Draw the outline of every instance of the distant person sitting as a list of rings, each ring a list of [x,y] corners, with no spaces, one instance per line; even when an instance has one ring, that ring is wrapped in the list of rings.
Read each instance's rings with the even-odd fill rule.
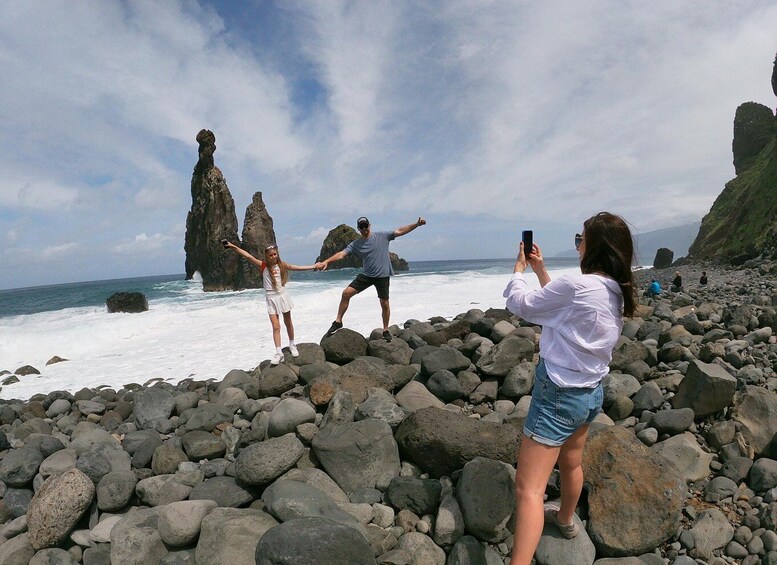
[[[660,295],[662,289],[661,288],[660,284],[656,279],[652,279],[650,284],[645,292],[645,295],[652,298]]]
[[[676,270],[675,277],[671,284],[670,290],[673,292],[682,292],[682,278],[680,272]]]
[[[701,276],[700,279],[699,284],[703,286],[708,284],[708,280],[706,272],[707,271],[703,271]]]

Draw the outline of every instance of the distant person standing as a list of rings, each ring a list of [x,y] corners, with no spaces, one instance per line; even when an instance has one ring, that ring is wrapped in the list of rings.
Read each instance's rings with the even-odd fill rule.
[[[246,251],[224,239],[222,243],[225,249],[233,249],[261,270],[268,314],[273,330],[273,336],[276,352],[271,359],[271,365],[277,365],[283,360],[280,332],[280,316],[282,316],[289,340],[289,351],[293,357],[299,357],[299,352],[295,344],[294,329],[291,316],[291,310],[294,304],[285,287],[288,280],[288,271],[314,270],[315,265],[303,266],[292,265],[282,261],[280,257],[277,245],[273,244],[266,247],[264,251],[264,260],[257,259]]]
[[[393,273],[389,253],[389,243],[396,238],[404,235],[425,224],[426,220],[421,217],[414,223],[397,228],[393,231],[373,232],[368,217],[359,217],[356,225],[361,236],[348,244],[345,249],[314,265],[317,270],[325,270],[330,263],[352,255],[363,261],[363,270],[343,291],[335,320],[331,325],[324,337],[329,337],[343,327],[342,320],[352,297],[371,286],[375,286],[382,310],[383,338],[387,341],[391,341],[392,337],[388,329],[390,316],[389,291],[390,277]]]
[[[682,278],[680,272],[676,270],[675,277],[671,284],[671,292],[682,292]]]
[[[701,276],[700,279],[699,284],[703,286],[707,285],[708,281],[706,271],[703,271]]]

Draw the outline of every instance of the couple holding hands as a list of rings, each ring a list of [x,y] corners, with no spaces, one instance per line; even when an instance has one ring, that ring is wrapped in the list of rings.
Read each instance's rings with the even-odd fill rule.
[[[363,271],[343,290],[336,317],[324,337],[328,337],[343,327],[342,320],[352,297],[371,286],[375,286],[381,306],[383,327],[383,338],[387,341],[391,341],[392,337],[388,329],[390,316],[389,293],[389,285],[390,277],[393,273],[389,255],[389,243],[397,237],[402,236],[427,223],[421,217],[414,223],[397,228],[392,231],[378,232],[372,230],[370,222],[365,216],[357,219],[357,226],[360,237],[354,240],[343,249],[325,260],[312,265],[300,266],[287,263],[281,260],[277,245],[273,244],[265,248],[264,259],[259,259],[237,246],[229,242],[224,243],[225,249],[232,249],[260,268],[263,278],[268,313],[273,330],[273,339],[276,351],[271,360],[272,365],[278,365],[283,359],[280,330],[280,319],[282,315],[289,339],[289,351],[293,357],[298,357],[299,353],[294,340],[294,331],[291,313],[293,302],[286,289],[289,271],[326,270],[329,264],[351,255],[363,260]]]

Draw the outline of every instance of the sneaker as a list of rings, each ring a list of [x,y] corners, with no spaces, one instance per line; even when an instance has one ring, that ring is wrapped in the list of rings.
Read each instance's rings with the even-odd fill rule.
[[[570,524],[561,524],[558,519],[559,506],[546,505],[544,515],[545,521],[555,525],[565,539],[573,539],[579,534],[579,527],[575,521]]]
[[[279,364],[282,360],[282,355],[278,353],[275,353],[272,358],[270,364],[274,366]]]
[[[388,330],[384,330],[382,334],[383,338],[386,342],[390,342],[392,341],[392,337],[391,333]]]
[[[337,331],[343,327],[343,325],[341,322],[333,321],[329,329],[326,333],[324,337],[329,337],[331,336]]]
[[[289,349],[291,354],[293,358],[299,357],[299,352],[296,346],[294,345],[289,345]]]

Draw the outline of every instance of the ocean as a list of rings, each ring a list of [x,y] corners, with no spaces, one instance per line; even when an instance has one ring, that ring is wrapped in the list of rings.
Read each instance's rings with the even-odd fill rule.
[[[19,382],[1,386],[0,398],[26,399],[35,394],[59,390],[74,392],[84,387],[108,386],[117,389],[129,383],[143,384],[154,378],[174,383],[189,377],[199,379],[221,379],[232,369],[251,370],[275,352],[262,288],[235,292],[204,293],[199,280],[185,281],[183,275],[159,276],[74,283],[0,291],[0,370],[14,371],[24,365],[33,365],[42,375],[19,376]],[[426,320],[433,316],[453,317],[472,309],[504,308],[502,293],[512,273],[514,259],[431,261],[411,262],[409,271],[398,273],[391,281],[391,323],[401,325],[408,319]],[[291,272],[287,288],[295,304],[292,314],[297,343],[319,342],[335,316],[341,292],[358,272],[357,268],[320,272]],[[380,308],[374,289],[368,289],[352,299],[343,325],[365,335],[381,325]],[[142,291],[148,299],[149,311],[138,314],[108,313],[104,302],[113,292]],[[568,272],[579,272],[577,257],[545,259],[552,278]],[[527,274],[531,286],[540,286],[530,269]],[[55,355],[69,361],[45,365]],[[281,326],[282,346],[288,345],[286,330]]]

